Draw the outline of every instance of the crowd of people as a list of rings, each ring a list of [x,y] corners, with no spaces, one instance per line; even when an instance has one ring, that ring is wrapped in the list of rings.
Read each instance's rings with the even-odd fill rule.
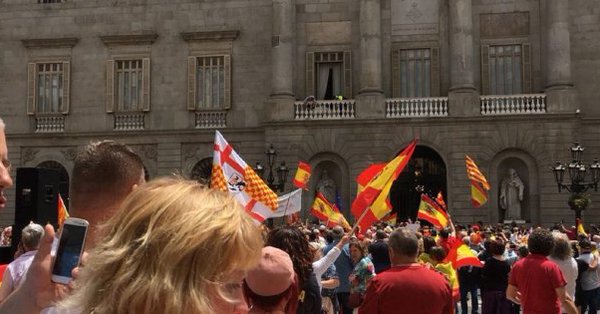
[[[128,146],[112,141],[100,141],[89,144],[76,155],[71,178],[71,216],[85,218],[90,225],[85,257],[80,266],[73,270],[73,280],[68,286],[51,281],[52,247],[56,232],[51,225],[31,225],[23,230],[21,255],[7,269],[4,276],[11,281],[0,289],[0,313],[344,313],[469,313],[544,313],[595,313],[600,295],[600,274],[595,229],[588,235],[579,235],[571,228],[531,228],[513,225],[486,225],[482,223],[440,229],[404,223],[394,224],[378,223],[360,233],[337,226],[330,228],[319,224],[278,226],[274,228],[260,227],[230,195],[179,177],[167,177],[145,182],[142,161]],[[13,185],[3,123],[0,118],[0,209],[7,205],[3,190]],[[447,256],[462,243],[481,261],[480,265],[467,265],[454,269]]]

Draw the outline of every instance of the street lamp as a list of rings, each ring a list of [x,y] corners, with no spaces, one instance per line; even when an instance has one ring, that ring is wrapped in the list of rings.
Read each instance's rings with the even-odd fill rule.
[[[600,180],[600,163],[597,158],[591,164],[586,166],[581,159],[585,148],[581,146],[576,141],[570,149],[572,160],[568,165],[564,165],[558,160],[555,166],[551,168],[554,174],[554,177],[557,184],[559,193],[564,189],[571,193],[568,203],[571,209],[575,211],[577,218],[581,218],[582,211],[588,207],[591,201],[584,193],[592,188],[596,191],[598,190],[598,184]],[[565,172],[568,172],[570,182],[563,184],[564,176]],[[591,177],[589,182],[584,181],[589,170]]]
[[[266,181],[267,185],[275,192],[283,192],[289,171],[289,168],[286,166],[285,161],[282,161],[280,165],[276,167],[277,178],[278,182],[275,182],[274,168],[278,153],[275,149],[272,143],[269,148],[265,153],[267,157],[267,165],[268,171]],[[256,164],[254,169],[259,176],[264,179],[265,168],[259,160]]]

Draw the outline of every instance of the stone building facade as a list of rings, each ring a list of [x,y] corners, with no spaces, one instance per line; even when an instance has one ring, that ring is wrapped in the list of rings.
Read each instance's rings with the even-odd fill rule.
[[[393,204],[402,211],[415,211],[413,198],[420,189],[434,194],[443,191],[454,220],[465,223],[502,220],[499,204],[499,185],[508,169],[515,169],[526,186],[522,203],[524,220],[545,224],[573,218],[565,193],[559,194],[550,168],[556,160],[569,161],[568,149],[576,139],[586,148],[584,159],[600,155],[600,107],[596,104],[600,94],[600,0],[220,0],[209,1],[189,0],[1,0],[0,13],[0,116],[6,121],[10,160],[18,167],[50,166],[62,169],[67,182],[76,149],[95,139],[112,139],[129,144],[142,156],[149,178],[177,172],[197,178],[205,176],[213,150],[214,130],[218,128],[248,163],[266,160],[264,152],[272,143],[291,170],[285,189],[289,191],[297,160],[308,161],[314,169],[310,189],[302,198],[305,210],[325,169],[335,184],[336,200],[346,213],[356,192],[355,177],[366,167],[392,158],[414,138],[420,139],[414,160],[392,189]],[[474,158],[492,185],[489,202],[477,210],[471,206],[469,184],[465,172],[465,153]],[[14,212],[14,188],[7,193],[11,203],[0,215],[0,225],[12,224]],[[586,222],[600,222],[600,206],[594,201],[586,213]]]

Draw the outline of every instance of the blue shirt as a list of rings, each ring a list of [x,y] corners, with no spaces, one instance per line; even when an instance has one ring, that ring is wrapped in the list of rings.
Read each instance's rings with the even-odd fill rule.
[[[353,264],[352,264],[350,255],[349,244],[345,244],[342,249],[340,255],[337,259],[334,264],[339,278],[340,284],[336,291],[337,293],[344,292],[350,292],[350,283],[348,278],[352,272],[354,268]],[[336,246],[339,240],[337,240],[325,246],[323,250],[323,254],[325,255],[335,246]]]

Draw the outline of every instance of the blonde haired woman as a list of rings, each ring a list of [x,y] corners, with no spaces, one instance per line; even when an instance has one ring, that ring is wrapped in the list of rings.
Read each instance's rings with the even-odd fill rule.
[[[89,255],[77,281],[74,294],[61,303],[59,307],[89,313],[244,313],[248,310],[243,299],[241,284],[247,270],[255,266],[259,261],[263,244],[259,230],[237,202],[225,193],[207,188],[195,182],[172,178],[162,178],[138,187],[127,197],[117,214],[106,223],[104,239]]]

